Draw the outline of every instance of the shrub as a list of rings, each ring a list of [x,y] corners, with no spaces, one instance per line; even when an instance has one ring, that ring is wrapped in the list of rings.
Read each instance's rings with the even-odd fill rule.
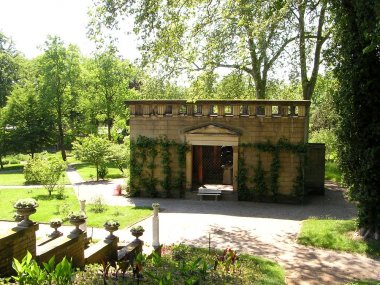
[[[29,159],[24,169],[24,173],[25,179],[27,183],[39,183],[43,185],[48,191],[50,196],[57,186],[59,180],[63,173],[66,168],[66,164],[62,160],[55,156],[48,156],[47,153],[37,154],[33,159]]]
[[[90,211],[94,212],[95,213],[102,213],[106,210],[106,206],[104,205],[104,201],[103,197],[99,196],[94,198],[93,199],[90,207]]]
[[[98,171],[98,175],[100,179],[104,180],[108,173],[108,169],[106,165],[107,164],[100,164]]]

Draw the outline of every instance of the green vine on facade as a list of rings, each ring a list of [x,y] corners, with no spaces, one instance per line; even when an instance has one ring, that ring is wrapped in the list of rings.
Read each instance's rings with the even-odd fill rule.
[[[175,184],[176,189],[178,189],[180,195],[180,199],[185,197],[185,180],[186,180],[185,176],[186,160],[186,153],[189,147],[185,144],[177,144],[177,150],[178,162],[179,168],[178,177]]]
[[[166,194],[167,199],[168,198],[172,197],[171,188],[171,180],[172,172],[170,166],[171,161],[170,157],[170,153],[169,149],[171,144],[170,143],[167,139],[163,139],[162,141],[161,139],[161,160],[164,177],[164,178],[161,185]]]
[[[279,189],[278,182],[281,163],[279,157],[280,151],[293,153],[298,155],[300,160],[300,168],[302,171],[302,176],[298,175],[294,182],[293,190],[298,200],[302,200],[304,195],[304,191],[303,164],[304,160],[302,159],[307,150],[307,144],[302,143],[296,144],[291,143],[285,139],[280,139],[275,145],[269,142],[263,143],[247,143],[239,145],[241,149],[248,148],[254,148],[260,152],[268,152],[272,154],[272,161],[270,166],[269,183],[270,196],[273,201],[277,201]],[[258,164],[256,168],[254,168],[254,175],[252,181],[255,186],[253,193],[253,195],[246,195],[250,192],[247,186],[247,170],[243,158],[239,157],[238,186],[238,195],[240,200],[252,200],[256,198],[261,201],[266,196],[268,196],[268,188],[266,184],[265,173],[262,166],[262,162],[260,156],[258,158]],[[243,170],[240,172],[240,165],[243,164]]]
[[[270,189],[272,193],[273,201],[277,201],[277,196],[279,187],[278,186],[278,182],[280,166],[279,152],[277,147],[274,152],[272,154],[273,156],[270,168]]]
[[[240,159],[238,161],[238,172],[237,179],[238,195],[238,199],[244,201],[251,200],[251,195],[246,183],[247,179],[247,169],[245,166],[245,161],[243,155],[239,155]]]
[[[157,186],[161,185],[166,197],[171,197],[174,195],[171,191],[172,188],[177,189],[179,197],[185,197],[185,174],[184,169],[185,169],[187,145],[178,143],[167,139],[166,137],[154,138],[140,136],[135,140],[131,141],[130,175],[131,193],[132,196],[140,196],[142,192],[151,197],[157,197],[159,193]],[[171,163],[172,165],[172,150],[175,146],[177,150],[178,160],[178,167],[179,169],[178,176],[173,183]],[[159,153],[161,155],[161,159],[160,163],[162,167],[163,175],[162,182],[155,175],[155,171],[158,161],[156,159]]]
[[[258,200],[261,201],[267,192],[267,186],[265,180],[265,174],[262,165],[261,157],[259,155],[258,158],[258,162],[257,166],[254,170],[253,183],[256,187],[255,189],[257,194]]]

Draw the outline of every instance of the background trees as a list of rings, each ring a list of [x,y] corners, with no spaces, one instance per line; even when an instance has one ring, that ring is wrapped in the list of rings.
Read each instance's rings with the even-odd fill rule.
[[[128,98],[130,97],[130,91],[129,89],[130,83],[136,75],[136,72],[129,62],[118,57],[117,54],[116,48],[112,46],[108,46],[104,51],[100,51],[95,55],[94,59],[89,61],[88,68],[89,68],[88,79],[91,85],[87,94],[89,101],[88,108],[94,109],[95,116],[98,121],[106,124],[107,128],[107,135],[109,140],[112,140],[111,131],[114,121],[119,119],[126,120],[124,102]]]
[[[338,114],[338,148],[339,160],[352,200],[358,202],[359,215],[359,225],[362,229],[361,233],[368,237],[373,234],[378,240],[380,229],[380,193],[379,189],[380,181],[380,115],[380,98],[379,94],[380,86],[380,47],[378,33],[380,19],[375,0],[364,1],[352,0],[334,1],[338,23],[337,32],[336,74],[339,81],[339,90],[335,97],[335,104]]]
[[[65,124],[71,111],[75,109],[75,105],[77,93],[77,86],[80,73],[79,64],[79,50],[73,45],[66,47],[59,37],[51,37],[50,35],[45,43],[43,55],[38,60],[39,87],[41,91],[42,98],[49,108],[54,119],[57,130],[57,143],[63,159],[66,160],[65,141],[65,134],[67,127]]]
[[[0,107],[4,107],[6,103],[7,99],[11,92],[15,83],[16,83],[19,78],[19,55],[13,43],[10,39],[0,32]]]

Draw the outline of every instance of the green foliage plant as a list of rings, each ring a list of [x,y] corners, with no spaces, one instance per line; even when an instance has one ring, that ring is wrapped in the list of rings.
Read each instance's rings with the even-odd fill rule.
[[[262,162],[260,157],[259,155],[258,160],[257,167],[254,169],[254,173],[253,180],[259,201],[263,199],[264,196],[267,192],[267,186],[265,180],[265,173],[262,166]]]
[[[105,179],[108,173],[108,169],[106,163],[102,163],[99,165],[98,172],[98,177],[103,180]]]
[[[237,178],[238,192],[238,199],[240,200],[244,200],[246,201],[251,199],[251,196],[248,188],[246,183],[247,181],[247,170],[245,166],[245,161],[243,156],[241,155],[239,156],[238,165],[238,174]]]
[[[266,152],[272,154],[272,160],[269,173],[270,177],[270,182],[269,189],[271,193],[271,197],[273,201],[277,201],[278,191],[278,181],[281,164],[279,157],[280,152],[286,152],[292,154],[296,154],[300,160],[300,166],[303,170],[303,157],[307,150],[307,145],[302,143],[295,144],[291,143],[285,139],[279,139],[276,144],[270,142],[262,143],[246,143],[239,145],[243,152],[245,148],[252,148],[259,152]],[[265,182],[265,176],[261,161],[259,156],[258,168],[257,166],[254,170],[253,183],[255,185],[258,198],[261,199],[268,193],[267,188],[268,187]],[[247,174],[238,179],[242,180],[238,183],[238,193],[241,192],[241,197],[245,196],[244,200],[250,200],[255,197],[255,194],[246,196],[242,194],[250,191],[240,187],[239,185],[243,186],[247,189]],[[296,179],[293,184],[298,183]],[[302,179],[303,184],[303,176],[298,179]],[[303,198],[302,193],[300,201]],[[239,156],[239,160],[241,160],[241,156]],[[242,168],[245,172],[245,167]]]
[[[338,1],[333,1],[335,15],[337,20],[336,31],[336,44],[335,57],[339,62],[334,70],[339,82],[339,88],[334,97],[334,102],[338,115],[337,133],[338,151],[338,162],[343,174],[344,183],[348,186],[350,199],[356,202],[358,209],[358,226],[366,237],[380,236],[380,193],[379,189],[380,181],[380,150],[379,146],[380,138],[380,99],[379,95],[380,85],[380,79],[379,34],[379,23],[378,2],[374,0],[363,1],[349,0],[343,4]]]
[[[130,189],[131,195],[139,196],[142,190],[151,197],[158,196],[157,187],[159,183],[165,191],[165,193],[168,198],[175,194],[170,191],[171,187],[176,190],[180,198],[185,197],[185,169],[187,145],[174,142],[169,140],[165,137],[155,138],[151,138],[140,136],[134,141],[131,141],[130,174]],[[173,178],[172,171],[172,150],[176,150],[177,154],[179,170],[177,175]],[[163,181],[160,181],[154,176],[157,163],[161,163],[163,171],[164,177]],[[156,159],[159,153],[162,156],[160,161]]]
[[[94,197],[91,202],[90,207],[89,207],[91,212],[97,213],[101,213],[105,212],[107,208],[105,204],[104,198],[101,196],[96,196],[98,197]]]
[[[179,169],[178,176],[175,182],[175,187],[179,193],[180,194],[180,198],[184,198],[185,196],[185,182],[186,178],[185,178],[186,158],[186,153],[188,150],[188,146],[185,144],[177,144],[177,149],[178,163]]]
[[[166,197],[169,198],[172,196],[171,189],[172,185],[171,184],[172,174],[170,166],[171,161],[170,158],[170,153],[169,149],[171,144],[166,138],[162,140],[161,145],[161,157],[162,161],[161,161],[164,178],[162,182],[162,187],[166,193]]]
[[[118,144],[112,143],[110,146],[110,153],[107,160],[111,163],[118,167],[118,168],[124,175],[124,171],[126,167],[127,169],[130,159],[130,153],[129,140],[128,138],[128,143],[122,144]]]
[[[64,257],[60,263],[56,264],[54,255],[47,263],[43,263],[43,267],[40,267],[35,260],[33,260],[30,252],[27,252],[26,256],[22,260],[21,262],[16,259],[13,260],[12,266],[16,273],[16,276],[12,276],[15,281],[22,285],[35,285],[46,284],[67,285],[72,284],[73,279],[75,276],[75,270],[72,266],[72,263]]]
[[[42,184],[49,194],[50,197],[52,193],[58,186],[59,179],[61,178],[66,168],[66,163],[59,158],[55,156],[49,156],[46,152],[37,155],[33,158],[29,159],[27,163],[24,168],[24,172],[25,180],[30,183],[38,183]]]
[[[15,208],[35,208],[39,206],[39,205],[35,199],[31,198],[23,198],[25,199],[21,199],[17,200],[15,204],[14,205]]]
[[[78,140],[73,143],[73,152],[79,159],[83,161],[87,161],[95,165],[96,169],[97,181],[100,179],[99,171],[104,163],[105,165],[106,160],[110,153],[110,147],[109,149],[110,144],[108,140],[104,138],[97,136],[93,135],[89,135],[89,136]]]
[[[278,182],[280,166],[279,154],[278,150],[277,150],[272,153],[273,156],[270,168],[270,190],[273,197],[273,200],[275,201],[277,200],[278,188]]]
[[[37,59],[37,72],[39,76],[37,78],[37,83],[41,92],[41,97],[45,107],[49,110],[54,122],[57,132],[57,144],[63,160],[66,161],[66,153],[65,138],[68,134],[68,130],[73,129],[65,122],[70,121],[70,115],[74,113],[77,107],[75,103],[78,101],[73,98],[77,93],[77,88],[79,87],[80,71],[79,52],[78,48],[72,45],[65,45],[63,41],[57,36],[49,36],[43,46],[43,55]]]

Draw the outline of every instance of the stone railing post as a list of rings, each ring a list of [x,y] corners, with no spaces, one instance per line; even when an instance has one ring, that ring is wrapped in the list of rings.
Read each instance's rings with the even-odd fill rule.
[[[85,215],[86,213],[86,200],[80,200],[80,211],[84,213]],[[82,231],[87,232],[87,226],[86,221],[85,219],[84,223],[79,226],[79,227]]]
[[[234,105],[233,104],[232,109],[233,116],[239,116],[240,114],[240,105]]]
[[[152,246],[155,248],[153,249],[157,249],[160,247],[159,238],[159,215],[158,217],[159,209],[160,205],[157,203],[153,203],[152,206],[153,210],[152,229],[153,236],[152,239]]]
[[[272,106],[270,105],[266,105],[265,108],[265,116],[267,117],[271,117],[272,115]]]

